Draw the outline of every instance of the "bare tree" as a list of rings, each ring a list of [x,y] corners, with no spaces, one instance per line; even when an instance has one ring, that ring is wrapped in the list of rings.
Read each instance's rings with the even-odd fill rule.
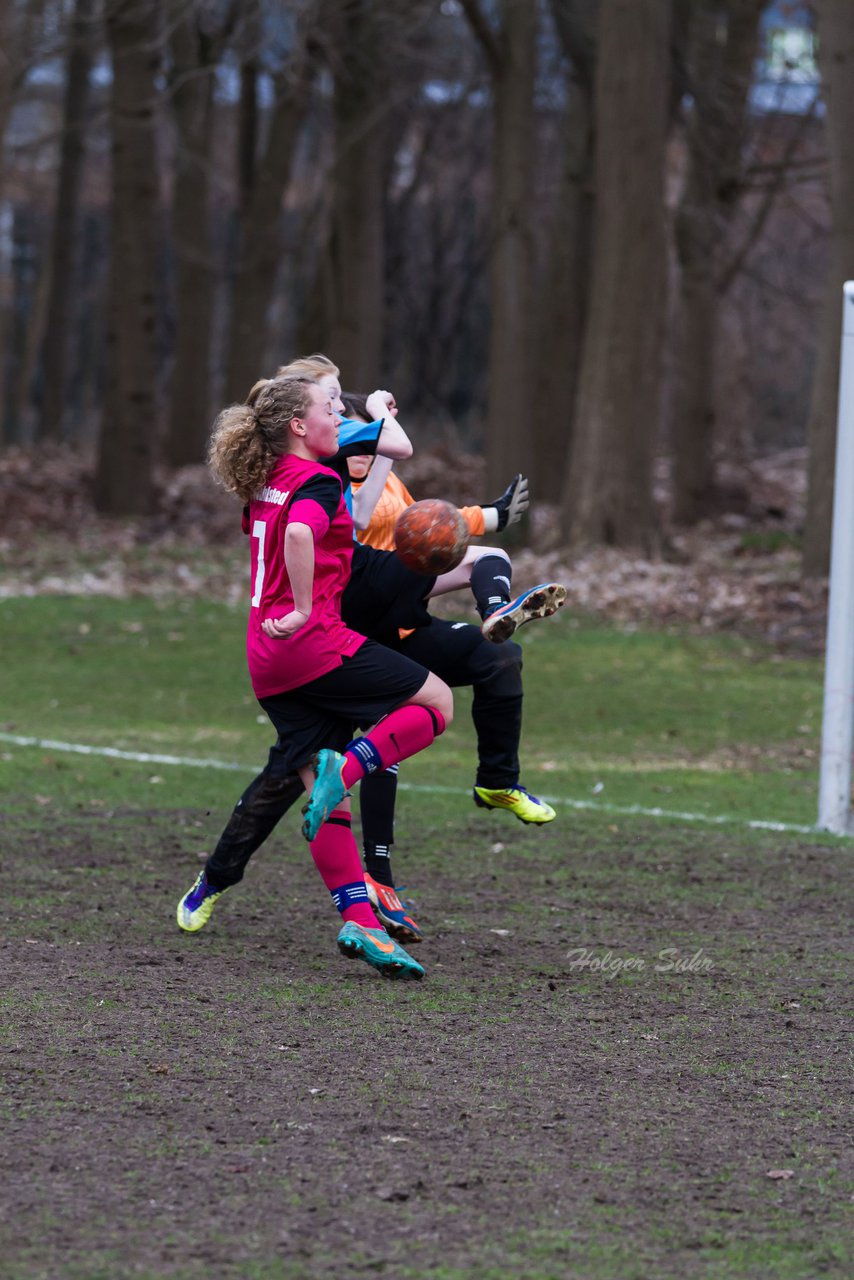
[[[10,241],[11,290],[9,314],[3,317],[6,323],[4,372],[6,376],[3,423],[3,439],[9,443],[24,443],[30,436],[30,392],[46,313],[48,273],[44,266],[46,234],[44,213],[35,200],[18,200],[14,203]]]
[[[155,499],[153,472],[157,422],[155,334],[158,269],[157,237],[160,214],[155,126],[158,74],[160,67],[159,0],[111,0],[105,17],[113,70],[110,103],[112,182],[110,267],[108,290],[106,389],[95,480],[96,508],[109,515],[147,514],[153,510]]]
[[[387,222],[388,191],[397,147],[404,135],[423,81],[425,64],[421,41],[430,42],[425,24],[432,14],[432,0],[328,0],[323,11],[324,48],[332,75],[331,156],[322,204],[323,241],[300,330],[302,342],[310,346],[329,346],[349,387],[374,385],[384,361],[389,314],[386,295],[388,271],[387,253],[394,236]]]
[[[485,197],[491,158],[490,140],[483,127],[483,107],[470,88],[481,80],[468,79],[463,68],[448,101],[422,97],[419,112],[409,114],[410,134],[399,151],[403,161],[393,182],[387,221],[388,274],[387,285],[394,313],[406,316],[406,324],[387,326],[385,349],[388,367],[393,374],[392,387],[405,386],[408,401],[428,412],[433,430],[452,420],[459,432],[473,403],[483,403],[487,357],[486,339],[489,208]]]
[[[560,45],[569,66],[568,103],[564,123],[564,152],[559,193],[539,290],[539,305],[535,313],[533,448],[531,452],[530,475],[538,499],[557,503],[560,498],[571,440],[583,335],[587,313],[594,220],[594,132],[593,99],[595,72],[595,25],[598,0],[552,0],[551,7]]]
[[[491,253],[490,264],[491,296],[487,430],[487,483],[492,488],[505,484],[508,472],[527,470],[531,445],[522,426],[530,421],[532,372],[532,291],[534,249],[531,193],[534,173],[534,94],[536,66],[537,5],[529,0],[500,0],[498,25],[492,24],[479,0],[462,0],[462,7],[483,50],[490,73],[493,101],[493,172]]]
[[[259,368],[266,342],[270,306],[283,251],[282,208],[291,173],[300,132],[308,106],[308,93],[316,68],[316,5],[312,3],[295,16],[290,53],[280,58],[268,76],[273,95],[265,141],[262,146],[258,104],[258,89],[263,43],[260,7],[255,0],[244,9],[244,55],[242,61],[238,168],[240,183],[236,270],[232,302],[226,389],[228,399],[242,400],[263,369]]]
[[[669,70],[670,0],[600,0],[595,98],[596,130],[596,231],[589,316],[584,341],[574,437],[564,501],[565,526],[575,541],[651,547],[657,535],[652,493],[652,462],[661,402],[661,360],[666,286],[664,176]]]
[[[41,30],[44,11],[47,6],[47,0],[5,0],[0,6],[0,150],[5,140],[7,125],[18,93],[30,67]]]
[[[218,31],[209,28],[205,5],[198,0],[169,0],[169,83],[175,141],[175,172],[172,202],[172,240],[175,263],[175,349],[171,379],[166,459],[174,467],[203,460],[209,427],[211,343],[216,280],[210,218],[210,181],[213,164],[213,98],[216,63],[225,29]]]
[[[828,267],[809,420],[809,485],[802,568],[807,575],[824,575],[828,570],[832,521],[843,282],[854,278],[854,155],[850,146],[854,124],[854,8],[848,0],[817,0],[819,56],[826,113],[826,128],[830,167],[831,226]]]
[[[714,376],[719,307],[727,266],[723,255],[730,253],[727,234],[744,187],[743,153],[747,105],[758,41],[758,24],[765,0],[728,0],[716,7],[693,3],[687,60],[691,104],[686,128],[687,174],[674,225],[679,272],[671,442],[673,461],[674,519],[689,524],[707,514],[715,492],[714,461]]]
[[[58,439],[62,433],[63,417],[67,401],[67,357],[73,307],[73,289],[80,191],[85,149],[85,130],[94,42],[94,0],[76,0],[69,30],[58,184],[50,247],[49,288],[42,363],[44,385],[40,434],[45,438]]]
[[[388,45],[382,46],[380,4],[353,0],[337,5],[330,52],[333,71],[334,163],[331,173],[331,211],[327,261],[322,266],[326,300],[332,304],[327,313],[329,346],[349,385],[359,387],[375,383],[381,366],[385,312],[386,189],[390,164],[391,133],[388,112]],[[400,6],[391,5],[393,16],[399,18]]]
[[[3,377],[2,397],[4,404],[2,431],[3,439],[11,443],[21,440],[24,431],[23,410],[27,401],[39,338],[43,327],[46,277],[30,271],[29,264],[25,270],[13,270],[13,298],[15,302],[15,313],[12,319],[0,313],[0,346],[8,353],[0,365],[0,373]],[[7,136],[8,125],[30,69],[38,59],[44,35],[46,0],[6,0],[0,6],[0,194],[6,182]],[[22,248],[21,237],[32,221],[30,211],[16,207],[13,211],[12,250]],[[27,320],[24,324],[21,304],[28,308]],[[32,295],[24,283],[34,285]],[[34,274],[34,281],[24,280]]]

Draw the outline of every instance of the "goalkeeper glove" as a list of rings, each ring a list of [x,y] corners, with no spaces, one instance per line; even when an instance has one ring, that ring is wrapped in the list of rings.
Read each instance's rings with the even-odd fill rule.
[[[520,520],[523,513],[528,509],[529,503],[527,478],[518,473],[502,495],[491,503],[483,505],[485,532],[500,531]]]

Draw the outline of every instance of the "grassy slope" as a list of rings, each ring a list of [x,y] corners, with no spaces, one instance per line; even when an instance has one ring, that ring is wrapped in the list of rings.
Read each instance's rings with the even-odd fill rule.
[[[526,695],[523,776],[530,788],[554,796],[803,823],[814,821],[820,704],[820,666],[816,660],[785,658],[737,638],[620,631],[587,625],[562,616],[521,633],[525,654]],[[243,613],[215,604],[41,598],[0,604],[0,648],[15,657],[0,672],[2,727],[9,732],[144,751],[215,757],[252,766],[264,758],[271,732],[250,694],[243,656]],[[406,766],[405,779],[413,784],[451,785],[470,774],[473,748],[468,690],[458,691],[456,722],[439,747]],[[56,787],[70,795],[67,776],[81,775],[80,759],[53,757],[49,766],[9,751],[6,794],[17,792],[23,770],[47,795]],[[222,776],[158,769],[169,804],[208,803],[229,789]]]

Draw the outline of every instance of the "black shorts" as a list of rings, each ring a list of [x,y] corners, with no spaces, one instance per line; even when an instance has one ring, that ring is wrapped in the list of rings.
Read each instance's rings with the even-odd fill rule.
[[[389,712],[409,700],[423,685],[429,674],[425,667],[368,639],[351,657],[344,657],[340,666],[295,689],[258,700],[278,732],[277,767],[283,774],[293,772],[308,763],[318,750],[327,747],[341,752],[354,737],[357,728],[368,729]]]
[[[384,643],[396,640],[399,629],[412,629],[429,625],[430,619],[426,600],[436,581],[436,576],[418,574],[406,568],[394,552],[376,550],[357,543],[354,547],[351,577],[342,597],[342,618],[346,625],[366,636]]]
[[[496,644],[486,640],[478,626],[463,622],[431,617],[430,624],[396,641],[395,646],[402,654],[436,674],[451,687],[487,685],[491,687],[498,685],[506,695],[521,695],[522,649],[512,639]]]

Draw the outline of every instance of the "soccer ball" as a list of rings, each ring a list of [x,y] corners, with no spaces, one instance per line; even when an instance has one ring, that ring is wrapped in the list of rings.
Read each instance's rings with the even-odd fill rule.
[[[443,500],[431,499],[413,503],[397,519],[394,532],[395,551],[406,567],[416,573],[428,576],[437,576],[454,568],[462,561],[469,543],[469,530],[463,516],[455,506]]]

